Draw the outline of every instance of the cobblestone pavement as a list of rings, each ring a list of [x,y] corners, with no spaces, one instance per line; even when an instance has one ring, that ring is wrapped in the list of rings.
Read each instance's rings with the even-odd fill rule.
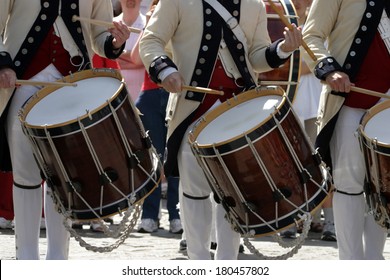
[[[187,260],[188,258],[185,251],[179,251],[179,243],[181,239],[181,235],[169,233],[168,215],[166,209],[163,205],[161,213],[160,228],[157,232],[151,234],[139,233],[134,230],[126,240],[117,248],[109,252],[100,253],[95,250],[88,250],[82,246],[75,238],[71,238],[69,260]],[[303,245],[289,260],[338,260],[337,242],[329,242],[320,240],[320,233],[312,233],[310,232]],[[266,256],[280,256],[292,250],[281,247],[271,236],[262,237],[249,239],[253,246],[262,254]],[[119,239],[109,238],[105,234],[92,232],[88,226],[84,225],[83,229],[76,230],[77,234],[82,237],[84,241],[93,246],[105,248],[115,243]],[[0,257],[1,260],[11,260],[15,259],[15,249],[14,234],[13,230],[0,230],[0,242],[1,246]],[[244,252],[239,254],[238,260],[256,260],[260,258],[250,252],[248,248],[244,245]],[[46,247],[45,230],[41,230],[40,245],[41,259],[45,258]],[[390,237],[388,237],[384,254],[386,260],[390,260]],[[115,224],[109,228],[114,229],[121,222],[121,217],[118,215],[114,217]]]

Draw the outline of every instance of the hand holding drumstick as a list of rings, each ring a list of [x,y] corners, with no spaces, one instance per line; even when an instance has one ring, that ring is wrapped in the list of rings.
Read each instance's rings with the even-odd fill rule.
[[[326,78],[326,83],[331,87],[333,91],[340,92],[345,92],[347,93],[352,90],[356,92],[362,93],[368,95],[390,99],[390,96],[383,93],[373,91],[357,87],[350,81],[349,76],[345,73],[340,71],[336,71],[329,74]],[[290,30],[294,28],[292,24],[288,20],[272,1],[268,1],[271,7],[279,16],[282,21],[286,26]],[[302,41],[302,46],[306,51],[313,61],[317,61],[317,57],[313,52],[307,45],[305,41]]]
[[[197,92],[201,92],[209,94],[214,94],[221,95],[225,94],[221,91],[213,90],[208,88],[194,87],[188,86],[184,84],[184,80],[178,71],[170,74],[162,81],[161,85],[165,90],[169,92],[178,93],[184,90],[191,90]]]
[[[97,25],[107,27],[109,32],[111,33],[114,38],[112,42],[114,49],[119,49],[126,41],[129,37],[130,36],[130,32],[135,32],[139,33],[140,31],[129,27],[121,21],[119,22],[111,22],[113,23],[103,21],[86,18],[79,17],[77,16],[73,16],[73,21],[79,20],[80,21],[88,22],[88,23]]]

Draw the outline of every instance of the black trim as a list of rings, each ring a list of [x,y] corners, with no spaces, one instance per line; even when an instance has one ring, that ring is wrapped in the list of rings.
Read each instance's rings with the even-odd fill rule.
[[[41,10],[30,30],[26,36],[24,41],[20,47],[18,52],[15,57],[13,61],[14,66],[13,68],[19,78],[23,77],[24,72],[29,65],[35,54],[38,49],[52,27],[58,15],[59,5],[59,0],[55,0],[48,2],[45,0],[41,0]]]
[[[194,200],[204,200],[209,199],[210,196],[209,195],[201,197],[198,197],[192,196],[183,192],[183,196],[189,199]]]
[[[182,140],[189,126],[193,122],[193,118],[196,112],[194,112],[188,116],[175,130],[172,135],[168,139],[166,147],[168,152],[167,153],[167,157],[164,163],[164,171],[166,176],[172,176],[179,177],[178,160],[177,162],[178,153]]]
[[[115,49],[113,48],[113,44],[112,42],[114,38],[112,35],[109,35],[106,39],[104,45],[104,49],[106,57],[110,59],[117,59],[122,53],[125,47],[126,43],[122,44],[122,45],[119,49]]]
[[[334,189],[334,192],[340,193],[346,195],[355,196],[362,195],[364,192],[364,190],[358,193],[350,193],[346,192],[336,189]]]
[[[22,189],[37,189],[41,187],[41,184],[32,186],[28,186],[19,184],[14,181],[13,184],[15,186]]]
[[[154,83],[159,84],[162,82],[158,77],[161,71],[170,67],[174,68],[177,70],[178,70],[177,66],[175,64],[169,57],[165,56],[158,56],[160,57],[156,57],[152,62],[149,68],[149,73],[150,77]]]
[[[288,57],[284,59],[282,59],[278,56],[277,51],[277,47],[280,42],[284,40],[283,38],[277,40],[272,43],[267,47],[265,56],[268,64],[273,68],[277,68],[283,64],[289,59],[291,55]]]
[[[344,71],[349,75],[351,82],[354,82],[357,75],[360,70],[362,64],[366,55],[375,36],[377,32],[377,28],[381,19],[382,15],[386,0],[376,0],[375,2],[371,0],[367,0],[366,9],[362,16],[362,19],[351,46],[347,56],[344,62],[343,67]]]
[[[314,73],[317,78],[321,80],[325,80],[328,75],[333,72],[338,71],[343,71],[342,66],[338,63],[334,57],[327,57],[323,59],[315,66]]]
[[[75,15],[79,16],[80,12],[79,11],[79,0],[68,0],[66,1],[61,1],[61,16],[63,19],[65,24],[76,44],[81,52],[84,59],[81,69],[85,69],[90,68],[91,65],[87,49],[85,43],[83,32],[80,21],[73,21],[73,16]]]
[[[9,53],[5,51],[1,51],[3,52],[0,52],[0,69],[5,68],[12,68],[13,70],[13,64],[12,59]]]

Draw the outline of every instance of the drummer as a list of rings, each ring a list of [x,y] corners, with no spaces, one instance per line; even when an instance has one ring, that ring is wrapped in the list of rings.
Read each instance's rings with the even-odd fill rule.
[[[390,87],[390,23],[389,19],[390,11],[390,1],[342,0],[330,0],[326,1],[314,0],[304,28],[304,39],[317,58],[317,62],[305,56],[305,61],[309,64],[315,75],[325,83],[323,87],[318,118],[320,131],[316,141],[317,146],[321,155],[333,169],[333,177],[336,190],[333,199],[334,218],[340,259],[383,259],[383,251],[387,234],[385,229],[381,228],[375,221],[372,215],[366,212],[364,193],[365,171],[365,164],[356,133],[361,119],[364,113],[378,102],[380,98],[358,93],[350,90],[352,86],[384,93],[388,92]],[[328,43],[328,48],[323,47],[326,39]]]
[[[212,204],[209,198],[211,191],[210,187],[188,144],[188,134],[194,122],[212,107],[232,96],[257,86],[256,72],[268,71],[281,66],[301,43],[301,32],[295,25],[292,30],[286,30],[283,38],[271,43],[267,29],[267,20],[265,7],[263,1],[223,1],[222,6],[213,8],[210,1],[165,0],[159,2],[146,28],[140,44],[141,57],[153,81],[163,86],[170,94],[167,111],[168,125],[168,152],[165,171],[167,175],[180,176],[180,209],[187,241],[187,251],[190,259],[211,259],[209,250],[212,213]],[[225,212],[220,203],[216,208],[217,249],[214,259],[236,259],[238,254],[240,239],[239,233],[232,230],[230,223],[224,218]],[[185,85],[211,88],[224,91],[224,97],[182,90]],[[169,59],[164,46],[170,41],[171,40],[174,60]],[[224,9],[229,21],[227,25],[215,9],[222,13]]]
[[[71,19],[75,15],[90,16],[97,20],[108,22],[112,22],[112,5],[110,0],[100,1],[80,1],[76,0],[62,1],[50,1],[30,0],[27,7],[25,1],[2,1],[2,6],[0,10],[0,33],[2,37],[0,43],[0,96],[1,128],[0,137],[7,135],[7,139],[1,139],[0,159],[2,164],[0,170],[11,170],[11,159],[14,179],[13,192],[15,219],[15,231],[16,259],[40,259],[38,246],[42,205],[41,175],[33,155],[31,146],[21,129],[18,113],[22,105],[41,87],[29,85],[15,87],[17,79],[51,82],[57,80],[70,73],[89,68],[92,55],[96,52],[102,56],[114,59],[118,57],[124,48],[124,44],[129,35],[129,30],[122,22],[114,23],[114,27],[109,29],[102,27],[92,26],[87,22],[76,22]],[[52,201],[45,190],[45,210],[48,244],[46,259],[68,259],[69,235],[63,224],[63,217],[59,216]],[[12,100],[8,99],[12,94]]]

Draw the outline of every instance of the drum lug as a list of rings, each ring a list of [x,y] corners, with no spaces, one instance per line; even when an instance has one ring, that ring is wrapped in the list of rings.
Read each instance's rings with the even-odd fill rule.
[[[82,191],[82,184],[80,182],[74,181],[70,181],[72,182],[66,182],[67,191],[73,193],[75,191],[79,193]]]
[[[275,202],[278,202],[286,198],[290,197],[292,193],[290,189],[290,188],[285,187],[283,188],[279,188],[279,189],[274,191],[272,196]]]
[[[305,184],[310,180],[311,176],[307,169],[303,169],[301,173],[300,174],[300,178],[301,184]]]
[[[118,173],[117,171],[111,168],[108,168],[104,170],[105,172],[101,174],[99,180],[101,185],[106,185],[116,181],[119,178]]]

